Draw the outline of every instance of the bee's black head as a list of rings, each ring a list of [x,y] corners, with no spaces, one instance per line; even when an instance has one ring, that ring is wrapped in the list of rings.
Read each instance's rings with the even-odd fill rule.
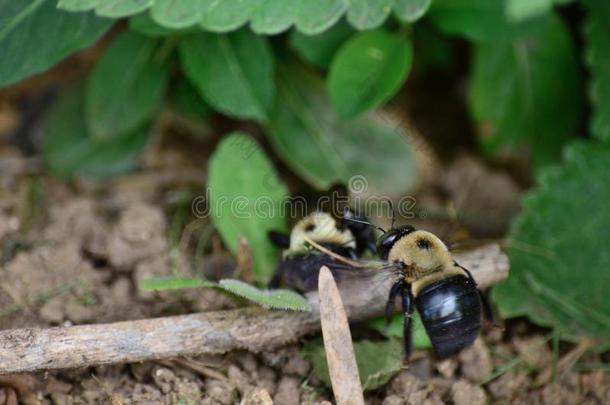
[[[416,230],[415,228],[409,225],[405,225],[392,229],[385,233],[378,239],[377,244],[377,253],[381,260],[387,260],[390,251],[396,242],[406,235]]]

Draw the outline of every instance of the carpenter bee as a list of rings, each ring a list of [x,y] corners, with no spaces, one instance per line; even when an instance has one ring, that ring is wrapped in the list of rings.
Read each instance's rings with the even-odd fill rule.
[[[280,247],[284,248],[283,257],[278,267],[275,275],[269,284],[269,288],[276,288],[280,286],[286,286],[303,293],[316,290],[319,271],[322,266],[326,266],[332,270],[349,268],[348,261],[358,259],[365,250],[372,250],[375,245],[375,234],[361,225],[367,218],[349,211],[350,218],[360,218],[361,222],[346,222],[342,223],[328,213],[316,211],[297,222],[288,235],[272,231],[269,236],[273,243]]]
[[[448,357],[471,345],[478,336],[481,326],[481,315],[493,322],[493,314],[490,306],[484,295],[477,289],[477,285],[470,272],[454,261],[446,245],[432,233],[404,225],[384,233],[377,242],[377,251],[379,258],[395,266],[398,278],[391,288],[386,306],[386,320],[390,318],[394,311],[396,297],[400,296],[404,315],[404,346],[405,364],[409,360],[412,350],[412,315],[415,307],[417,309],[435,352],[439,358]]]

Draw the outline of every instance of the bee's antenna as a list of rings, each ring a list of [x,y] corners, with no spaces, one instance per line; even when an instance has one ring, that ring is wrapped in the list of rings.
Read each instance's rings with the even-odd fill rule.
[[[390,208],[392,212],[392,218],[391,225],[391,229],[394,229],[395,222],[396,216],[396,214],[391,200],[388,198],[387,200]]]
[[[379,230],[384,233],[388,232],[384,229],[367,221],[350,218],[344,216],[343,219],[347,221],[363,224],[373,227]]]

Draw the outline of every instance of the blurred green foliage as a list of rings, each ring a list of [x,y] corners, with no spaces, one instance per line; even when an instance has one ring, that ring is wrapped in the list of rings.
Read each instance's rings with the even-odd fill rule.
[[[494,298],[505,316],[527,315],[570,336],[591,335],[607,338],[609,310],[599,289],[609,281],[606,276],[605,229],[610,229],[607,203],[610,181],[606,177],[610,159],[606,144],[610,141],[610,2],[599,0],[273,0],[245,2],[241,0],[36,0],[29,2],[0,0],[0,86],[7,86],[51,68],[67,56],[98,41],[119,18],[129,18],[129,24],[116,25],[116,35],[105,37],[110,43],[85,83],[65,92],[50,112],[43,151],[49,169],[60,177],[116,175],[136,168],[166,101],[189,118],[204,121],[215,115],[255,122],[282,162],[314,189],[322,189],[358,174],[367,178],[372,192],[404,194],[417,180],[413,147],[406,142],[401,124],[376,111],[403,89],[412,69],[451,65],[453,49],[466,43],[471,56],[466,99],[484,151],[493,155],[507,151],[526,151],[535,163],[541,183],[524,202],[524,211],[511,230],[509,249],[513,272],[508,282],[498,289]],[[209,182],[213,199],[246,193],[249,198],[270,197],[274,205],[287,194],[266,154],[257,145],[247,159],[243,149],[232,150],[242,142],[259,145],[243,134],[225,137],[211,160]],[[254,220],[213,214],[214,221],[227,246],[235,253],[240,235],[247,237],[253,250],[256,280],[264,283],[280,253],[267,242],[266,231],[287,226],[280,219]],[[582,144],[569,146],[579,137]]]
[[[365,340],[354,343],[354,350],[362,386],[364,390],[374,390],[384,385],[397,373],[403,368],[403,356],[401,340],[397,339],[390,339],[382,341],[373,341]],[[312,362],[314,373],[330,388],[331,384],[324,348],[321,341],[315,339],[307,342],[302,351],[303,355]]]
[[[495,288],[493,297],[504,317],[528,316],[534,321],[546,326],[555,326],[563,337],[576,339],[588,336],[610,341],[610,301],[606,290],[610,282],[610,254],[606,246],[610,236],[610,212],[607,201],[610,194],[610,147],[592,144],[578,143],[569,147],[566,152],[566,163],[561,167],[546,168],[540,175],[538,188],[530,193],[523,201],[523,212],[515,223],[510,233],[508,250],[511,264],[511,274],[508,281]]]

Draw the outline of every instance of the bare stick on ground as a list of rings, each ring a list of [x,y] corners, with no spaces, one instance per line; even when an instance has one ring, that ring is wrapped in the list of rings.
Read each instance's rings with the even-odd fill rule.
[[[320,318],[326,357],[334,395],[338,405],[363,405],[364,401],[362,389],[346,312],[343,306],[341,296],[331,272],[327,267],[322,267],[319,274],[318,286],[320,309]]]
[[[297,340],[304,335],[318,331],[320,327],[317,293],[311,293],[308,298],[314,309],[311,313],[271,311],[253,307],[169,317],[103,324],[41,329],[36,328],[7,330],[0,332],[0,374],[83,367],[104,364],[134,362],[157,359],[213,353],[222,353],[238,349],[244,349],[256,352],[271,349]],[[508,260],[497,244],[490,244],[455,256],[459,263],[470,270],[481,288],[487,288],[505,279],[508,273]],[[366,285],[362,287],[367,294],[344,294],[341,286],[343,302],[351,322],[382,315],[392,279],[387,284],[369,291]]]

